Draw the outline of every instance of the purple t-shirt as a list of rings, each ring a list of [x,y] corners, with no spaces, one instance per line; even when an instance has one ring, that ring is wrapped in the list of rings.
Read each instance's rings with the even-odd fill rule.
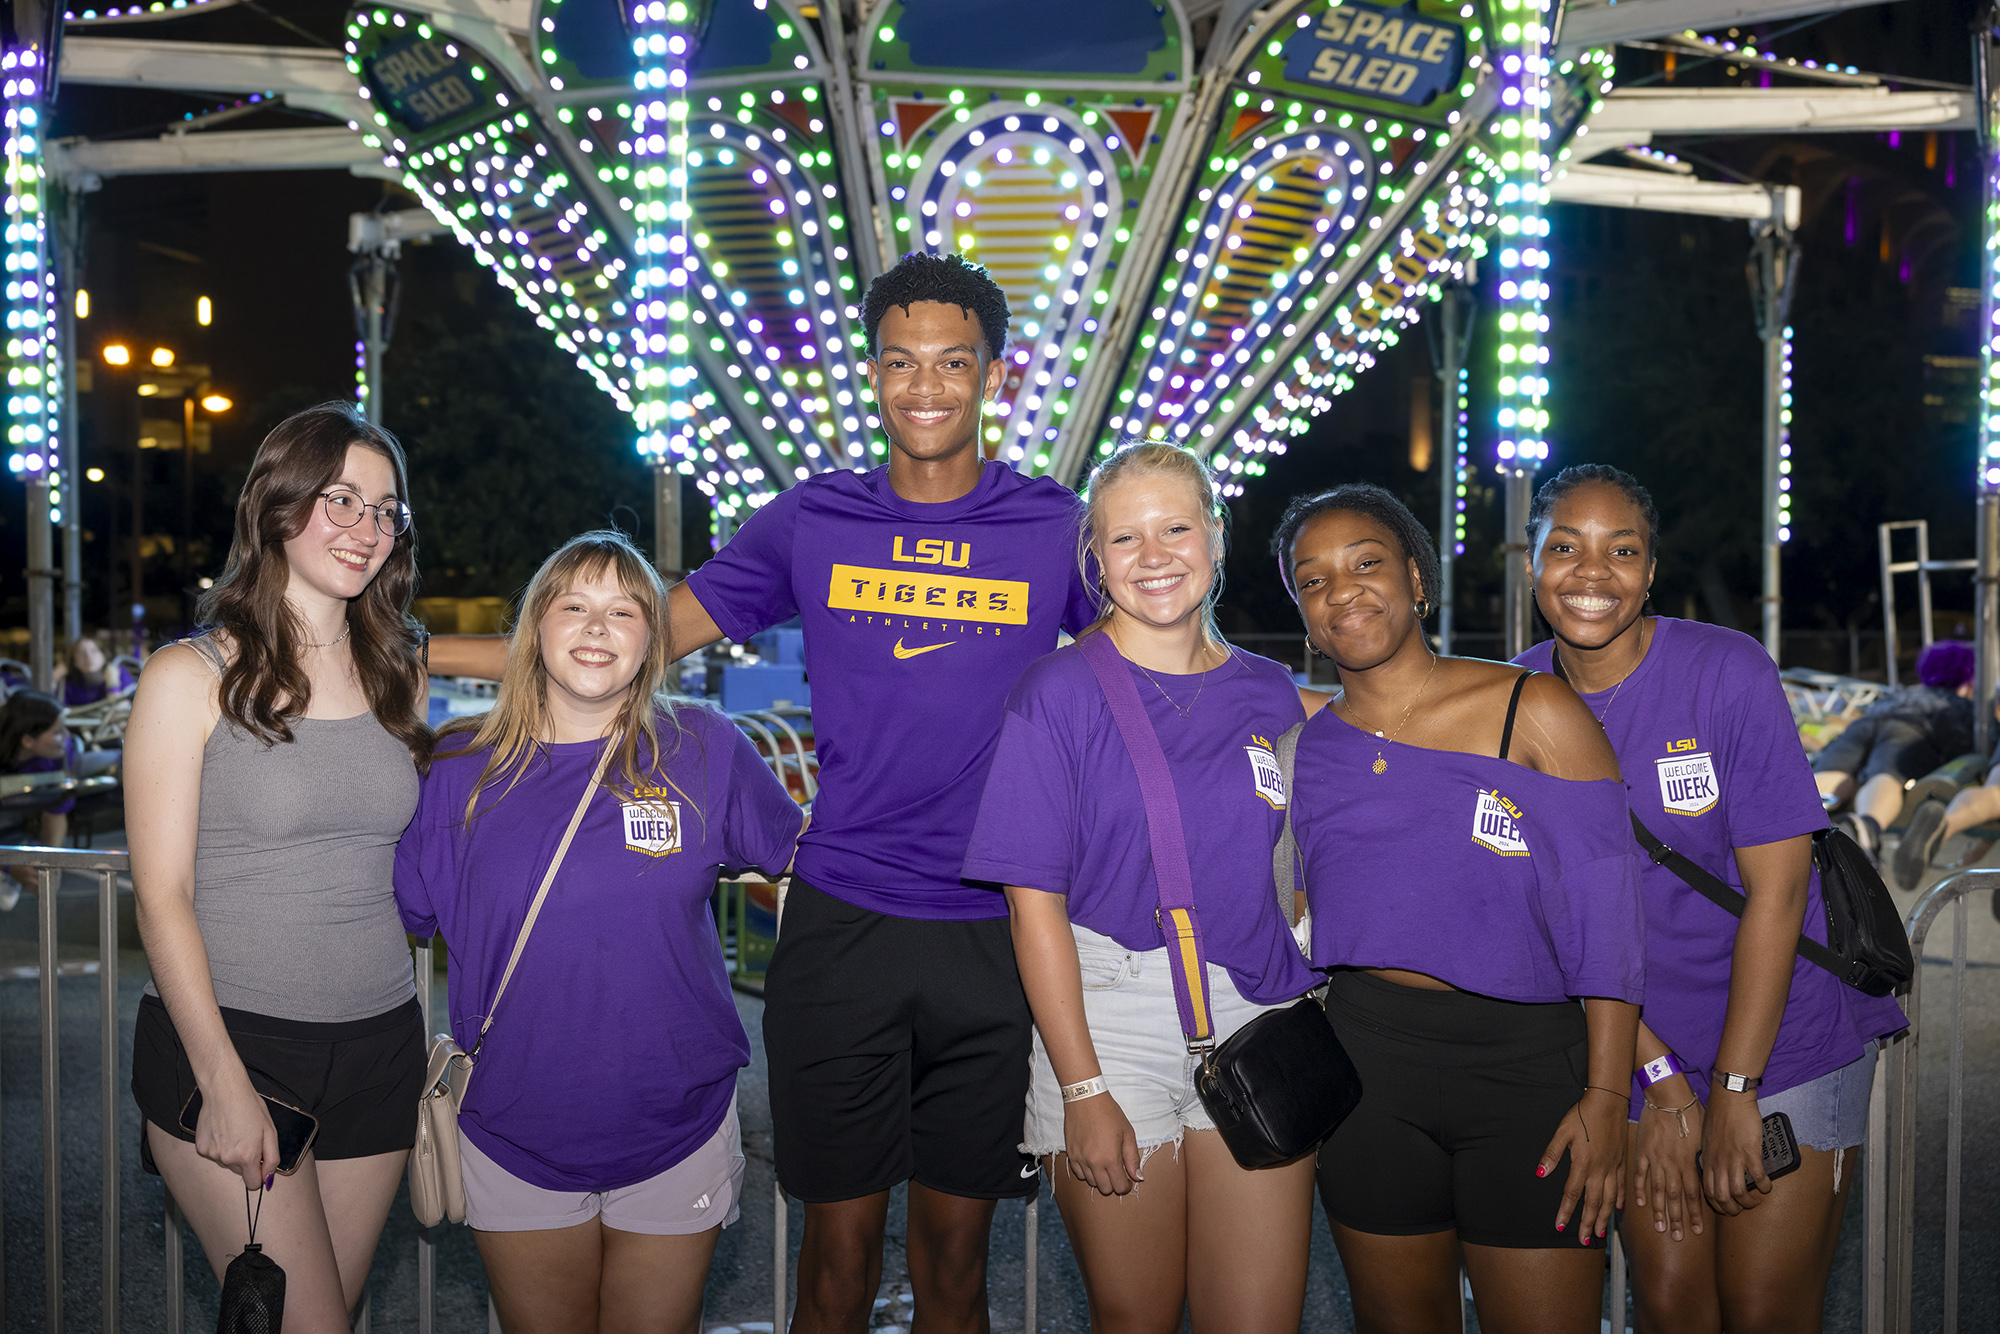
[[[599,1191],[635,1184],[674,1166],[711,1137],[725,1116],[750,1048],[736,1011],[709,902],[720,866],[782,871],[791,856],[803,814],[753,747],[728,720],[701,706],[677,708],[682,733],[652,791],[624,792],[616,760],[585,814],[477,1059],[459,1123],[478,1147],[513,1175],[550,1191]],[[509,790],[489,786],[474,824],[464,824],[465,802],[484,765],[485,753],[447,755],[434,762],[395,859],[395,887],[403,923],[413,934],[443,934],[453,963],[449,1021],[454,1038],[471,1050],[523,920],[596,764],[598,742],[556,745]],[[661,718],[662,744],[672,744],[673,727]]]
[[[1293,825],[1313,920],[1313,963],[1320,967],[1398,968],[1429,974],[1463,990],[1511,1001],[1547,1003],[1588,996],[1640,1002],[1644,976],[1644,932],[1626,798],[1620,783],[1562,780],[1498,758],[1389,743],[1349,725],[1330,704],[1306,724],[1297,754],[1293,790]],[[1387,762],[1383,774],[1371,771],[1379,750]]]
[[[972,921],[1006,916],[1004,898],[990,889],[960,884],[965,848],[1010,689],[1030,662],[1055,648],[1059,628],[1078,632],[1094,618],[1094,607],[1076,567],[1079,499],[1060,484],[989,462],[973,491],[953,502],[921,505],[898,496],[886,471],[821,473],[781,493],[748,520],[721,552],[688,577],[688,586],[725,635],[737,642],[797,614],[802,620],[820,779],[812,826],[799,848],[797,872],[815,887],[859,908],[906,918]]]
[[[1011,695],[965,863],[965,878],[1065,894],[1069,919],[1135,950],[1156,950],[1165,944],[1155,918],[1159,900],[1145,815],[1135,769],[1094,673],[1073,645],[1043,657],[1027,670]],[[1271,880],[1271,852],[1282,826],[1285,795],[1271,743],[1304,717],[1296,686],[1286,668],[1239,650],[1205,677],[1145,673],[1127,664],[1174,778],[1207,957],[1228,970],[1243,998],[1268,1005],[1295,999],[1317,983],[1280,915]],[[1169,698],[1191,708],[1181,717]]]
[[[1626,780],[1631,808],[1654,835],[1740,892],[1742,883],[1732,850],[1780,841],[1826,828],[1827,818],[1774,664],[1759,643],[1735,630],[1659,616],[1646,657],[1618,687],[1582,697],[1604,724]],[[1679,1057],[1697,1094],[1705,1099],[1725,1019],[1737,919],[1690,888],[1669,869],[1637,857],[1647,924],[1645,1022]],[[1899,1031],[1908,1024],[1894,999],[1867,997],[1800,958],[1761,1090],[1766,1096],[1809,1081],[1861,1057],[1863,1041]],[[1816,869],[1810,879],[1803,929],[1822,944],[1827,936],[1820,880]],[[1520,656],[1521,664],[1551,671],[1554,641],[1543,641]]]
[[[80,744],[73,734],[65,732],[63,740],[65,754],[63,759],[51,759],[37,756],[31,757],[15,766],[13,772],[22,774],[58,772],[73,773],[81,751]],[[74,811],[76,801],[73,797],[44,808],[44,814],[67,815]]]

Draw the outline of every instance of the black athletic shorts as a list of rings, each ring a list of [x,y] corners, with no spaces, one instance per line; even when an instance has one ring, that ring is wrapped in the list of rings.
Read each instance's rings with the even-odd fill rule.
[[[313,1115],[319,1123],[311,1154],[323,1162],[408,1150],[414,1143],[427,1056],[421,1010],[415,997],[400,1007],[371,1018],[339,1023],[302,1023],[223,1007],[223,1022],[257,1092]],[[177,1139],[193,1143],[196,1135],[181,1128],[181,1112],[198,1087],[189,1060],[165,1005],[155,996],[144,995],[135,1024],[132,1093],[145,1119]],[[142,1166],[155,1170],[142,1132]]]
[[[1567,1156],[1546,1179],[1535,1176],[1542,1154],[1563,1118],[1580,1099],[1589,1069],[1584,1011],[1578,1003],[1523,1004],[1459,992],[1406,987],[1355,969],[1334,970],[1326,1002],[1328,1018],[1357,1068],[1363,1087],[1362,1101],[1319,1152],[1318,1184],[1328,1217],[1361,1233],[1398,1236],[1456,1230],[1463,1242],[1494,1247],[1526,1249],[1578,1248],[1576,1221],[1561,1233],[1554,1226],[1570,1165]]]
[[[911,1178],[942,1193],[985,1199],[1028,1197],[1037,1191],[1036,1164],[1020,1150],[1029,1078],[1032,1022],[1015,963],[1009,920],[941,921],[899,918],[852,906],[794,878],[787,893],[779,939],[767,973],[763,1027],[768,1060],[777,1175],[786,1192],[810,1204],[870,1196]]]

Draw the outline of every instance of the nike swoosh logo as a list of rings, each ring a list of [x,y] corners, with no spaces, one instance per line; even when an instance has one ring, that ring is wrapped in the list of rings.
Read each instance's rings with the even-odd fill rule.
[[[1031,1163],[1023,1166],[1020,1170],[1020,1175],[1023,1180],[1028,1179],[1037,1175],[1040,1170],[1039,1163]]]
[[[905,648],[899,636],[892,650],[894,655],[897,659],[909,659],[950,646],[957,641],[947,641],[942,643],[912,648]]]

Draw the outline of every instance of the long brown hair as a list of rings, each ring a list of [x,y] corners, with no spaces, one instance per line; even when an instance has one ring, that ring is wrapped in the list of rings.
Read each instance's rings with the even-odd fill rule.
[[[638,751],[642,737],[648,746],[651,778],[664,774],[664,761],[678,746],[681,735],[666,681],[673,660],[666,613],[667,587],[660,574],[624,533],[608,529],[584,533],[569,540],[546,560],[525,589],[510,641],[507,662],[495,707],[484,714],[455,719],[439,731],[438,748],[442,751],[447,737],[472,733],[469,742],[451,747],[454,755],[486,751],[485,767],[468,797],[464,819],[473,821],[482,792],[505,780],[496,802],[523,777],[534,760],[546,754],[550,727],[547,674],[542,663],[539,623],[559,596],[610,568],[625,596],[639,605],[649,630],[646,653],[609,738],[618,749],[620,776],[629,795],[642,786],[676,786],[668,779],[642,784]],[[675,734],[662,746],[659,719],[664,714]]]
[[[200,621],[227,634],[235,655],[221,676],[220,700],[223,719],[268,744],[293,741],[290,722],[302,718],[310,703],[312,685],[300,659],[312,636],[286,597],[290,571],[283,544],[304,532],[323,493],[340,480],[349,448],[358,444],[387,458],[394,471],[397,497],[408,497],[404,451],[392,434],[364,420],[350,404],[334,401],[296,413],[276,426],[261,443],[236,508],[233,540],[224,571],[197,604]],[[416,528],[398,536],[378,573],[349,605],[350,644],[356,672],[375,718],[419,757],[427,754],[432,734],[426,723],[427,674],[418,654],[423,632],[407,612],[416,581]]]

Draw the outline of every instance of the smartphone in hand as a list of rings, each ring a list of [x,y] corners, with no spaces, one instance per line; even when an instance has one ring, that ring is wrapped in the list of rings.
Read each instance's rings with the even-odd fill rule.
[[[262,1098],[278,1136],[279,1156],[276,1173],[289,1176],[294,1173],[315,1139],[318,1127],[316,1118],[298,1109],[267,1096]],[[191,1134],[196,1132],[203,1103],[202,1092],[197,1088],[180,1113],[181,1128]]]
[[[1766,1178],[1774,1181],[1796,1170],[1802,1162],[1794,1130],[1786,1113],[1774,1112],[1762,1118],[1762,1164]],[[1697,1173],[1701,1172],[1703,1155],[1698,1150],[1696,1161]]]

